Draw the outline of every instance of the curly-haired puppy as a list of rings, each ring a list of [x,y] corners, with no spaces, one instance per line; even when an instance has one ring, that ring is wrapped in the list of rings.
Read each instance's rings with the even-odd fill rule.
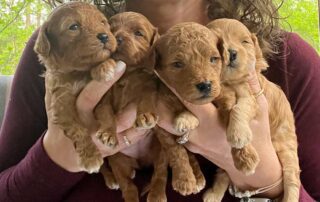
[[[181,98],[194,104],[202,104],[209,103],[217,97],[220,93],[220,82],[219,78],[222,64],[220,54],[218,50],[218,39],[208,28],[196,23],[188,22],[190,23],[181,23],[174,26],[158,39],[154,45],[151,57],[151,65],[162,80],[175,89]],[[198,163],[193,155],[186,155],[186,150],[180,145],[176,144],[174,139],[165,131],[159,128],[155,128],[156,132],[162,134],[164,138],[158,140],[165,142],[164,146],[169,157],[169,162],[173,170],[173,188],[178,190],[182,187],[187,191],[191,190],[195,183],[200,190],[205,184],[205,180],[202,175],[201,171],[198,167]],[[183,134],[197,127],[199,123],[197,118],[187,110],[180,101],[164,84],[160,83],[158,100],[166,104],[166,105],[174,115],[174,125],[177,131]],[[184,175],[185,177],[184,183],[180,182]],[[186,165],[182,167],[176,167],[176,165]],[[194,172],[195,178],[192,177]]]
[[[98,171],[103,162],[103,158],[93,142],[86,128],[81,122],[77,114],[76,107],[76,100],[79,93],[90,80],[108,80],[112,78],[114,73],[115,61],[109,57],[116,48],[116,40],[112,34],[107,20],[101,12],[95,7],[89,4],[77,2],[64,4],[53,11],[46,22],[42,26],[39,33],[34,50],[38,53],[39,58],[46,68],[45,79],[46,94],[45,98],[48,115],[48,119],[58,126],[64,131],[66,136],[71,139],[80,158],[80,165],[89,173]]]
[[[145,60],[149,53],[150,48],[159,36],[156,28],[141,14],[132,12],[124,12],[114,16],[109,19],[111,30],[116,38],[118,46],[113,56],[114,59],[124,61],[127,65],[127,70],[117,83],[115,83],[111,89],[102,99],[95,110],[95,116],[101,126],[97,134],[98,137],[102,136],[108,139],[100,139],[106,144],[113,147],[117,145],[115,114],[123,110],[128,104],[135,103],[137,106],[137,117],[134,126],[138,129],[151,129],[156,125],[158,118],[156,114],[155,109],[157,90],[157,78],[152,71],[145,67]],[[149,186],[150,190],[148,197],[148,201],[163,201],[166,199],[165,192],[168,165],[166,157],[156,136],[149,135],[150,142],[150,151],[137,159],[132,158],[121,153],[116,154],[108,157],[108,162],[112,172],[110,171],[108,167],[102,166],[100,170],[104,177],[107,186],[112,189],[116,189],[120,187],[124,200],[127,202],[139,201],[138,189],[134,184],[132,180],[135,174],[135,169],[144,167],[154,165],[153,183]]]
[[[283,168],[283,180],[284,192],[283,201],[289,202],[298,201],[300,184],[299,175],[300,172],[297,151],[297,137],[295,133],[294,117],[289,104],[283,91],[277,86],[266,79],[260,72],[266,69],[268,65],[263,56],[256,36],[249,31],[242,23],[236,20],[226,19],[219,19],[208,24],[208,27],[215,32],[222,40],[221,52],[223,52],[223,67],[221,73],[221,79],[222,89],[221,94],[215,102],[218,104],[221,116],[227,125],[227,139],[232,147],[232,154],[235,166],[239,170],[247,174],[253,173],[259,161],[257,153],[251,144],[252,134],[249,123],[259,112],[258,106],[255,97],[251,91],[247,81],[251,68],[255,68],[261,86],[264,90],[264,94],[268,102],[270,126],[270,129],[272,142]],[[204,201],[221,201],[225,191],[229,184],[229,179],[226,173],[221,170],[217,174],[214,186],[204,196]]]

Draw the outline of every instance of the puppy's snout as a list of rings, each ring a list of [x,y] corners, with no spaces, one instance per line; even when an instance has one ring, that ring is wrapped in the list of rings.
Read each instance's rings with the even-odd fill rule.
[[[122,36],[116,36],[117,44],[120,45],[121,45],[124,40]]]
[[[97,37],[103,44],[107,43],[109,38],[107,34],[105,33],[99,33],[97,36]]]
[[[210,81],[207,81],[203,82],[196,84],[196,88],[202,93],[207,94],[211,92],[211,89],[212,85]]]
[[[229,58],[230,62],[234,62],[237,58],[237,51],[232,49],[228,49],[229,55],[230,57]]]

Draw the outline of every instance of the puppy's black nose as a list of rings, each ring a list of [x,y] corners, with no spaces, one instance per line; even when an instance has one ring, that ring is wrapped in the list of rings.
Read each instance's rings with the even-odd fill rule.
[[[196,88],[202,93],[203,93],[207,94],[211,92],[211,83],[210,81],[207,81],[203,82],[196,84]]]
[[[124,39],[122,39],[124,38],[120,36],[116,36],[117,44],[120,45],[121,45]]]
[[[230,57],[229,59],[231,63],[232,62],[235,61],[237,58],[237,51],[232,49],[228,49],[228,50]]]
[[[101,42],[105,44],[106,43],[108,42],[108,35],[104,33],[99,33],[97,36],[97,37]]]

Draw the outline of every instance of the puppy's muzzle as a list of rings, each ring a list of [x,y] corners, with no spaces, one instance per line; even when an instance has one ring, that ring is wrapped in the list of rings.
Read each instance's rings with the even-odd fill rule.
[[[204,82],[203,82],[196,84],[196,88],[197,88],[199,92],[205,95],[207,95],[211,92],[212,86],[211,81],[206,81]]]
[[[123,43],[124,39],[122,36],[116,36],[117,43],[119,46]]]
[[[98,39],[104,44],[106,44],[108,42],[109,38],[107,34],[105,33],[99,33],[97,36]]]

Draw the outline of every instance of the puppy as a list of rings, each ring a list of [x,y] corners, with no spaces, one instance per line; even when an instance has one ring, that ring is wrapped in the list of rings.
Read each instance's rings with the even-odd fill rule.
[[[232,154],[235,166],[239,170],[247,174],[253,173],[259,161],[259,157],[251,144],[252,134],[249,123],[259,112],[258,106],[255,97],[246,81],[252,68],[255,68],[261,86],[264,90],[264,94],[268,102],[271,139],[283,168],[283,177],[284,195],[282,201],[291,202],[298,201],[300,184],[299,175],[300,172],[297,151],[297,137],[295,133],[294,117],[285,95],[280,88],[266,79],[260,72],[266,69],[268,65],[262,54],[257,38],[240,22],[236,20],[226,19],[219,19],[208,24],[209,28],[219,35],[222,41],[221,52],[223,52],[223,67],[221,73],[221,94],[216,101],[221,116],[227,126],[227,139],[232,147]],[[221,201],[225,191],[229,184],[229,179],[226,173],[221,170],[217,174],[213,188],[207,191],[204,196],[204,201]]]
[[[204,104],[209,103],[215,99],[220,93],[221,89],[219,83],[220,72],[222,67],[221,58],[218,48],[218,38],[207,28],[199,24],[190,22],[178,24],[171,28],[155,42],[151,56],[150,65],[160,78],[166,83],[175,89],[182,99],[195,104]],[[169,159],[169,163],[173,170],[172,184],[174,189],[178,190],[185,186],[188,190],[196,184],[198,191],[204,187],[205,181],[198,164],[195,158],[192,154],[186,155],[186,151],[182,146],[177,144],[170,134],[160,128],[156,127],[155,129],[157,133],[162,134],[160,141],[165,149]],[[197,118],[187,110],[177,97],[163,83],[159,83],[159,95],[158,100],[164,103],[170,110],[173,113],[175,129],[181,134],[188,134],[189,131],[197,127],[199,123]],[[179,176],[186,176],[185,183],[180,183]],[[177,165],[185,165],[182,167],[177,167]],[[194,180],[192,172],[195,176]]]
[[[46,66],[45,79],[46,94],[45,96],[46,108],[49,120],[60,127],[64,131],[66,136],[71,139],[80,158],[80,164],[86,171],[90,173],[98,171],[103,162],[103,158],[93,142],[86,128],[81,122],[77,114],[76,105],[76,99],[80,92],[89,81],[93,79],[98,81],[111,79],[114,74],[115,61],[109,57],[116,48],[116,40],[112,34],[107,20],[99,10],[93,6],[85,3],[77,2],[72,2],[60,6],[53,11],[46,22],[42,26],[39,33],[34,49],[38,55],[40,60]]]
[[[134,126],[138,129],[151,129],[156,125],[158,118],[155,111],[156,98],[157,94],[157,80],[153,72],[146,68],[144,63],[152,45],[159,37],[157,29],[141,14],[132,12],[124,12],[114,16],[109,19],[111,30],[116,38],[118,46],[113,56],[114,59],[124,61],[127,65],[127,70],[117,83],[115,83],[111,89],[102,99],[95,110],[95,116],[101,126],[97,134],[98,137],[103,136],[102,142],[109,146],[114,147],[118,144],[116,137],[116,127],[115,114],[121,111],[129,104],[135,103],[137,106],[137,117]],[[156,137],[149,134],[146,141],[150,141],[150,150],[148,154],[143,154],[139,159],[135,159],[120,153],[108,157],[108,162],[112,172],[106,166],[102,166],[100,171],[103,175],[107,186],[111,189],[121,189],[123,197],[126,202],[139,201],[138,190],[131,179],[134,178],[135,170],[144,167],[154,165],[154,174],[152,179],[153,183],[149,186],[150,190],[148,197],[148,201],[166,201],[165,191],[168,165],[166,156],[163,151],[159,142]]]

